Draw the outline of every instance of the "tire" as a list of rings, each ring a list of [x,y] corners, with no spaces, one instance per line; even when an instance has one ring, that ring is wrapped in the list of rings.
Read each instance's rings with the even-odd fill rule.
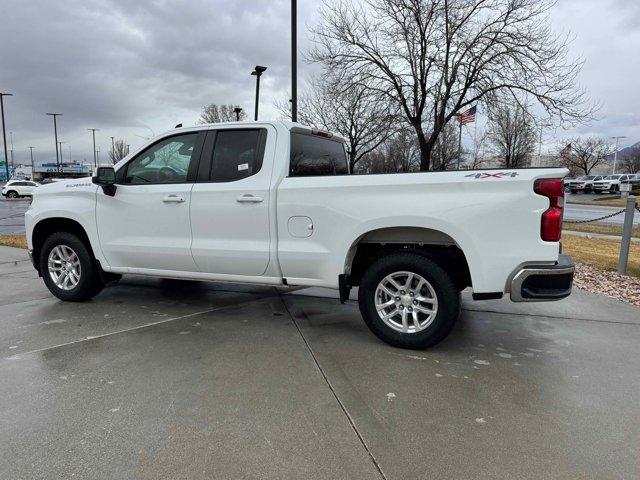
[[[403,252],[389,255],[380,259],[370,266],[362,278],[359,289],[359,307],[364,320],[371,331],[379,338],[392,346],[409,349],[425,349],[442,341],[450,332],[456,323],[460,310],[460,293],[450,275],[437,264],[428,258],[418,253]],[[390,276],[397,284],[407,286],[408,273],[414,275],[410,290],[394,288],[388,280]],[[382,314],[390,315],[396,310],[395,315],[385,321],[378,312],[376,301],[381,304],[393,301],[391,305],[382,309]],[[421,279],[425,281],[418,292],[417,288]],[[423,312],[422,309],[434,311],[436,315]],[[388,285],[387,290],[378,288],[382,285]],[[401,321],[406,314],[406,325]],[[437,304],[430,301],[435,296]],[[400,293],[392,297],[389,293]],[[418,318],[416,326],[414,314]],[[425,300],[418,302],[419,297]]]
[[[97,267],[89,250],[79,238],[69,232],[58,232],[49,236],[44,243],[40,253],[40,269],[45,284],[52,294],[63,301],[79,302],[89,300],[100,292],[103,288],[105,283],[101,281]],[[55,267],[59,266],[59,271],[51,271],[49,259],[53,260],[51,264]],[[58,277],[56,282],[54,276]]]
[[[19,197],[18,193],[15,191],[12,190],[7,192],[6,197],[9,198],[15,199]]]
[[[577,195],[577,190],[570,190],[570,193],[575,195],[576,193]]]

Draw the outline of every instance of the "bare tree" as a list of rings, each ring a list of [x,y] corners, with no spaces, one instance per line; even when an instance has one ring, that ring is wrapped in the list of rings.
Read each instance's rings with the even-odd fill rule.
[[[593,114],[593,108],[585,108],[585,93],[575,87],[575,80],[582,63],[567,59],[567,40],[554,35],[548,25],[548,11],[553,4],[553,0],[363,0],[357,3],[341,0],[328,0],[321,12],[321,25],[315,29],[315,47],[309,54],[310,59],[321,63],[355,85],[366,83],[381,96],[389,98],[399,109],[405,122],[415,131],[421,154],[421,170],[430,170],[432,151],[441,132],[457,113],[491,97],[530,98],[536,100],[550,115],[559,117],[561,121],[580,121]]]
[[[569,147],[566,147],[567,154],[561,155],[561,163],[567,167],[570,171],[580,171],[587,175],[596,167],[607,162],[606,157],[612,154],[616,149],[607,139],[595,137],[590,137],[582,138],[578,137],[573,139],[569,142],[564,143],[570,145],[570,153],[568,152]]]
[[[415,137],[410,130],[404,129],[394,133],[391,137],[387,138],[377,149],[366,154],[356,168],[355,173],[367,174],[374,173],[395,173],[417,171],[420,165],[419,154],[419,149]]]
[[[431,166],[433,170],[441,170],[439,171],[454,169],[457,165],[458,157],[465,152],[459,150],[459,138],[458,127],[454,122],[450,122],[445,126],[435,142],[431,155]]]
[[[493,106],[489,111],[489,122],[487,128],[487,134],[489,145],[494,154],[500,159],[500,166],[507,168],[520,168],[530,165],[532,156],[535,150],[537,139],[533,119],[524,108],[518,105],[499,104]]]
[[[114,143],[114,149],[109,151],[109,157],[112,163],[115,164],[123,158],[129,154],[130,149],[128,144],[127,144],[125,139],[117,139]]]
[[[236,121],[236,117],[235,108],[239,108],[239,106],[230,104],[224,105],[210,104],[204,107],[199,119],[199,123],[202,124],[226,122],[231,122]],[[244,120],[246,117],[244,110],[240,112],[240,120]]]
[[[628,173],[640,173],[640,147],[632,149],[631,153],[624,155],[621,160],[620,163],[622,170]]]
[[[393,121],[396,117],[391,110],[392,106],[384,99],[376,98],[366,85],[347,85],[341,78],[327,74],[312,79],[306,93],[299,98],[298,121],[307,125],[339,134],[346,139],[350,168],[352,172],[359,161],[377,148],[394,133]],[[283,117],[290,118],[290,106],[288,102],[276,104]]]

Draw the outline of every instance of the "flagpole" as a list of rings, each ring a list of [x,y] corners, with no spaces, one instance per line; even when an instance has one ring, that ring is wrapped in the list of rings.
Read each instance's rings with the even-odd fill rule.
[[[461,152],[461,146],[462,126],[462,117],[458,115],[459,125],[459,136],[458,155],[457,166],[457,170],[460,170]]]

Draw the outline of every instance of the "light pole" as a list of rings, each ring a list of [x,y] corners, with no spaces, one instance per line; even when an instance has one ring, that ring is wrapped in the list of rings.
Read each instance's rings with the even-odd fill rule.
[[[14,153],[13,134],[12,130],[11,132],[10,130],[10,143],[11,147],[10,151],[11,165],[15,172]]]
[[[95,132],[100,130],[95,128],[94,128],[90,128],[87,130],[92,132],[93,144],[94,167],[94,169],[97,168],[97,158],[95,140]]]
[[[61,141],[58,142],[59,147],[60,157],[60,169],[63,173],[63,165],[64,161],[63,156],[63,151],[62,144],[67,142]]]
[[[243,109],[240,107],[236,107],[235,106],[234,111],[236,115],[236,121],[240,122],[240,115]]]
[[[617,159],[618,151],[619,140],[627,138],[626,136],[615,136],[610,138],[615,139],[616,143],[614,155],[613,172],[611,173],[615,174],[616,170]]]
[[[543,136],[543,132],[545,127],[549,127],[553,125],[552,124],[546,123],[542,123],[540,126],[539,148],[538,159],[538,167],[542,166],[542,162],[541,158],[542,156],[541,151],[542,153]]]
[[[30,154],[32,170],[32,179],[33,177],[34,170],[34,166],[33,149],[36,147],[31,146],[27,147],[30,149]]]
[[[99,163],[99,156],[100,150],[98,149],[97,148],[96,153],[97,160]]]
[[[291,11],[291,67],[292,83],[291,88],[292,92],[291,105],[291,116],[293,122],[297,122],[297,0],[292,0]]]
[[[255,109],[254,120],[257,121],[258,119],[259,95],[260,83],[260,78],[263,73],[267,70],[267,67],[261,66],[256,66],[254,70],[251,73],[251,75],[256,76],[256,90]]]
[[[55,140],[56,158],[57,170],[58,176],[61,172],[60,171],[60,161],[58,147],[57,125],[57,116],[62,116],[62,114],[56,113],[46,113],[46,115],[52,116],[54,121],[54,132]]]
[[[7,149],[5,122],[3,100],[4,96],[12,96],[12,94],[6,93],[0,93],[0,113],[2,120],[2,130],[3,136],[4,154],[5,164],[6,178],[7,182],[9,179],[9,171]]]

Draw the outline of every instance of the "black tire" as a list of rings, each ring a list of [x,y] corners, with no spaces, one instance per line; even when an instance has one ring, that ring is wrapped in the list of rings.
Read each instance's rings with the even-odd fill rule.
[[[460,293],[450,275],[436,263],[425,256],[417,253],[402,252],[389,255],[378,260],[367,269],[361,281],[359,289],[359,307],[364,320],[371,331],[380,339],[393,346],[409,349],[424,349],[432,346],[443,340],[450,332],[456,323],[460,310]],[[438,301],[438,308],[435,317],[429,325],[421,331],[410,333],[406,333],[394,329],[382,320],[376,309],[375,300],[376,291],[380,282],[387,276],[397,272],[405,271],[419,275],[431,284]]]
[[[104,287],[104,282],[101,280],[98,269],[91,254],[86,246],[79,238],[72,234],[67,232],[58,232],[49,236],[45,241],[40,253],[39,264],[43,279],[45,284],[51,293],[58,298],[65,301],[77,302],[89,300],[100,292]],[[48,269],[48,261],[51,251],[58,246],[66,246],[73,250],[77,256],[80,264],[80,278],[74,288],[66,290],[57,286]]]
[[[6,195],[7,198],[11,198],[14,199],[19,197],[18,193],[16,191],[10,190],[12,191],[8,191]]]

